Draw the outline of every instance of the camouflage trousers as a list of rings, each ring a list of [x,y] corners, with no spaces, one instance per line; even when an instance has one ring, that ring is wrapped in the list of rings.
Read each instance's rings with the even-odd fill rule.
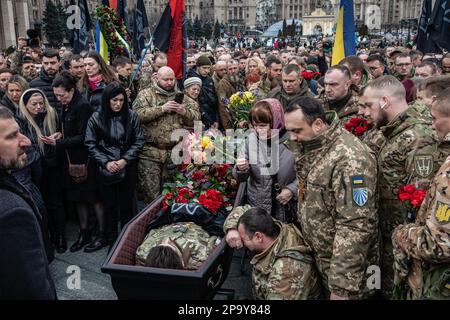
[[[394,249],[392,243],[392,238],[383,236],[382,245],[382,252],[381,275],[381,287],[383,295],[385,299],[391,299],[393,291],[394,285],[394,255],[393,251]]]
[[[139,159],[138,164],[138,185],[137,187],[138,199],[145,202],[145,204],[149,204],[161,194],[162,190],[163,183],[169,181],[170,175],[171,174],[168,169],[168,163],[162,163],[150,160],[144,159]]]

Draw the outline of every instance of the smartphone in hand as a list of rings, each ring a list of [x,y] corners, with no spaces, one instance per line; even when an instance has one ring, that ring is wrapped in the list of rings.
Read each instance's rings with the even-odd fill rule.
[[[178,103],[178,104],[182,104],[184,99],[184,93],[177,93],[175,96],[174,101]]]

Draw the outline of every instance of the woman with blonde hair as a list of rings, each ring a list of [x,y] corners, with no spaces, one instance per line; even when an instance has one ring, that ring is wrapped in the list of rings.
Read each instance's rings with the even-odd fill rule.
[[[61,167],[56,149],[51,146],[45,144],[41,138],[51,136],[58,134],[59,120],[56,110],[50,105],[44,93],[38,89],[32,88],[24,92],[20,99],[19,106],[20,113],[24,123],[25,133],[32,142],[33,145],[40,156],[40,169],[41,175],[37,184],[43,197],[48,217],[48,222],[50,237],[54,244],[58,253],[62,253],[66,251],[67,247],[65,236],[65,213],[62,201],[61,184]]]
[[[262,60],[258,57],[250,57],[252,58],[248,58],[247,63],[245,70],[246,75],[247,75],[253,72],[257,72],[260,76],[261,75],[265,72],[265,68],[266,69]]]
[[[23,92],[29,88],[29,86],[27,82],[22,76],[18,75],[13,75],[9,80],[6,85],[6,93],[0,101],[0,105],[2,105],[6,107],[12,111],[17,120],[19,113],[19,102]]]

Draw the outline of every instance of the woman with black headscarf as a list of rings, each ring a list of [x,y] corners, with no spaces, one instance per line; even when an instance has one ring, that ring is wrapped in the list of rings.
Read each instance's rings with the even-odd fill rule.
[[[91,157],[95,160],[98,173],[100,191],[106,214],[106,230],[108,242],[114,241],[117,236],[119,218],[122,227],[133,217],[133,205],[137,174],[137,156],[144,144],[144,135],[136,113],[130,110],[127,95],[124,87],[119,82],[111,82],[103,91],[101,109],[93,114],[88,123],[85,140],[85,144],[88,148]]]

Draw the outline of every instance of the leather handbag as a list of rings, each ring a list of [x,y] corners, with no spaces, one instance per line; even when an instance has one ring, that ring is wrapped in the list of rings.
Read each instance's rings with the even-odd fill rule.
[[[67,151],[66,149],[66,153],[69,165],[69,176],[77,183],[81,183],[87,180],[88,176],[88,170],[89,158],[86,164],[72,164],[69,156]]]
[[[88,176],[88,169],[89,159],[88,159],[86,164],[72,164],[67,150],[65,150],[69,166],[68,169],[69,176],[71,177],[73,181],[77,183],[81,183],[87,180]],[[62,135],[64,138],[64,126],[62,123]]]

